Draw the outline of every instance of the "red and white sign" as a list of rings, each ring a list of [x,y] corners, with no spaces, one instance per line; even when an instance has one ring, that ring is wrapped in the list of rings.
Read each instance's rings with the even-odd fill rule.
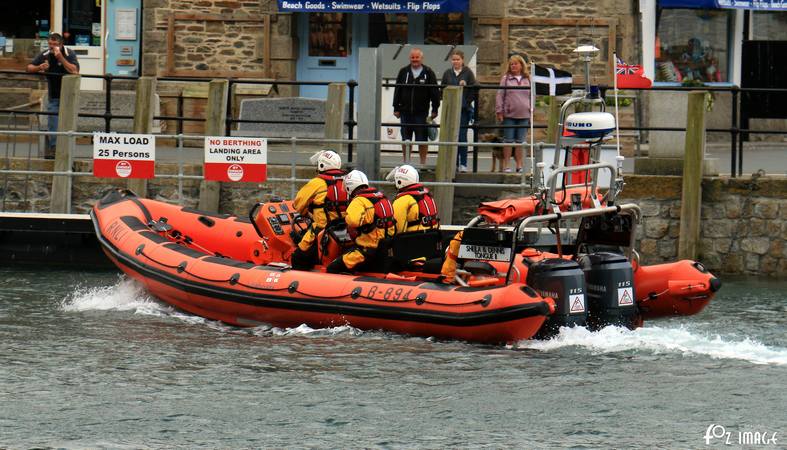
[[[93,173],[95,177],[116,178],[143,178],[147,179],[155,177],[155,136],[146,134],[125,134],[96,132],[93,136]]]
[[[205,151],[204,178],[209,181],[242,182],[264,182],[267,178],[267,140],[262,138],[213,136],[215,137],[205,137],[204,147]]]

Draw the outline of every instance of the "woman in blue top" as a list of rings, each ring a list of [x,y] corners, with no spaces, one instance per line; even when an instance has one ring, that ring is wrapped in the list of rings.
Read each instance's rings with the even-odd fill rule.
[[[476,84],[476,80],[473,71],[464,65],[464,53],[460,50],[454,50],[451,55],[451,59],[452,67],[446,70],[442,77],[441,85],[446,85],[463,86],[462,106],[460,123],[459,142],[467,142],[467,135],[469,123],[474,114],[474,105],[476,101],[477,91],[474,87]],[[457,167],[459,172],[467,172],[467,146],[458,146],[458,154]]]

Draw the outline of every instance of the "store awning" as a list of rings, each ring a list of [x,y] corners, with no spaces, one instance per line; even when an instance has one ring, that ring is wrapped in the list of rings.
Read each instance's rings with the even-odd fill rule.
[[[769,10],[782,11],[787,11],[787,2],[783,0],[658,0],[659,7],[672,8],[693,8],[716,9],[720,8],[729,9]]]
[[[431,0],[425,1],[411,0],[393,1],[387,0],[383,1],[363,0],[277,0],[279,11],[284,12],[335,12],[358,13],[434,13],[467,12],[469,7],[469,0]]]

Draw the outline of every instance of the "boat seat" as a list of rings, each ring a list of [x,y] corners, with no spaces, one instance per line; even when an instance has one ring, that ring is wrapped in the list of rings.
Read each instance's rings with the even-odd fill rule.
[[[442,237],[439,230],[428,230],[424,231],[420,231],[397,234],[391,241],[392,256],[398,266],[403,268],[407,268],[411,266],[413,261],[419,260],[421,265],[428,261],[436,259],[442,260],[443,254]]]
[[[469,272],[473,275],[487,275],[496,276],[498,271],[489,263],[485,261],[480,261],[470,260],[472,261],[467,261],[462,265],[462,269]]]

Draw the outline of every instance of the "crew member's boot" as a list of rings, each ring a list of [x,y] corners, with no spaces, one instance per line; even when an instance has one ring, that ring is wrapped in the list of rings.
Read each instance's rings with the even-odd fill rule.
[[[325,268],[328,273],[351,273],[351,271],[345,264],[342,255],[333,261]]]
[[[314,252],[303,252],[300,248],[296,248],[291,257],[291,265],[293,269],[298,270],[311,270],[314,266],[314,258],[312,254]]]

